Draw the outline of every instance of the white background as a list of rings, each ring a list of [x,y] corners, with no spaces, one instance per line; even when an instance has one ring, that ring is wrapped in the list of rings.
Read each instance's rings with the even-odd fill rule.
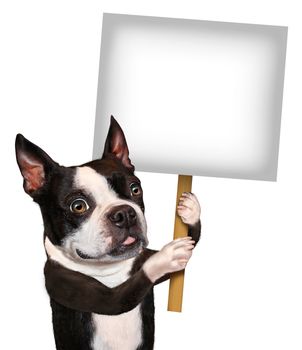
[[[237,22],[282,25],[289,26],[278,177],[277,183],[241,180],[195,177],[193,187],[202,204],[203,237],[186,272],[186,278],[183,313],[178,314],[166,312],[167,285],[157,286],[156,291],[156,349],[202,349],[206,350],[237,349],[284,349],[297,350],[302,348],[302,294],[301,271],[302,264],[301,181],[302,170],[301,161],[302,140],[301,135],[301,68],[302,56],[301,44],[302,24],[297,1],[196,1],[174,1],[48,1],[2,1],[0,7],[1,61],[0,65],[1,165],[1,219],[3,227],[1,231],[1,349],[54,349],[50,309],[43,285],[43,266],[45,259],[42,243],[42,223],[38,209],[23,192],[21,178],[14,159],[14,137],[18,131],[41,146],[62,164],[69,165],[85,162],[91,158],[92,152],[102,13],[109,12]],[[158,248],[172,238],[176,176],[140,173],[144,187],[149,229],[150,247]]]

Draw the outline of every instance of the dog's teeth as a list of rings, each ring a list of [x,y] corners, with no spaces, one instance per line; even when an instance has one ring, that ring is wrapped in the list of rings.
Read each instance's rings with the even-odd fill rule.
[[[126,245],[130,245],[136,241],[136,239],[134,237],[128,236],[124,242],[121,244]]]

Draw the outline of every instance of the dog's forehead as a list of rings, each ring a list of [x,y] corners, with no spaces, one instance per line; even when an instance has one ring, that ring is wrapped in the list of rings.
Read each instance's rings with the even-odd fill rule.
[[[117,198],[117,195],[110,186],[105,176],[104,176],[97,172],[89,166],[83,166],[81,167],[76,167],[74,179],[74,187],[83,191],[93,196],[97,203],[102,202],[105,200],[113,200]]]
[[[133,176],[133,172],[127,168],[123,166],[123,164],[113,156],[107,156],[106,158],[98,159],[91,161],[82,165],[87,166],[88,166],[93,169],[98,173],[106,177],[111,177],[113,173],[120,173],[127,177],[128,176]]]

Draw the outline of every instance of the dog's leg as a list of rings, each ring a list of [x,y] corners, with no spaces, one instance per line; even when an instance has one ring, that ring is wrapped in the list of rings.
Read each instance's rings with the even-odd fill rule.
[[[191,256],[194,243],[189,237],[183,239],[175,240],[163,247],[162,251],[142,254],[147,260],[142,262],[141,268],[120,285],[114,288],[110,288],[93,278],[76,271],[71,270],[66,268],[57,262],[56,257],[64,264],[60,257],[61,252],[47,239],[45,243],[46,250],[49,256],[49,260],[46,263],[44,271],[45,275],[46,287],[50,297],[62,305],[79,311],[96,313],[110,315],[117,315],[131,310],[140,303],[153,286],[156,281],[166,274],[183,269]],[[59,253],[59,257],[55,256]]]
[[[131,310],[137,306],[154,285],[146,275],[142,269],[122,284],[114,288],[110,288],[93,278],[76,271],[70,270],[52,260],[48,260],[45,265],[44,271],[46,288],[51,299],[66,307],[84,312],[90,312],[108,315],[117,315]]]

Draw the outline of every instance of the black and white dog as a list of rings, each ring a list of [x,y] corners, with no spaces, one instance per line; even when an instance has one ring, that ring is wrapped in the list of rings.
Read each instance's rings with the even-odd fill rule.
[[[197,198],[192,193],[184,193],[180,200],[177,211],[184,222],[189,225],[189,237],[172,241],[158,252],[148,249],[147,228],[144,213],[143,193],[139,179],[134,174],[134,167],[131,163],[125,137],[121,128],[112,116],[110,126],[102,158],[79,166],[67,167],[61,166],[50,158],[44,151],[19,134],[16,139],[16,151],[17,161],[24,180],[24,189],[40,207],[44,223],[44,240],[48,259],[45,266],[45,275],[46,287],[50,297],[53,314],[53,323],[56,346],[58,350],[120,350],[153,349],[154,339],[154,315],[153,286],[169,277],[170,273],[184,269],[200,236],[200,208]]]

